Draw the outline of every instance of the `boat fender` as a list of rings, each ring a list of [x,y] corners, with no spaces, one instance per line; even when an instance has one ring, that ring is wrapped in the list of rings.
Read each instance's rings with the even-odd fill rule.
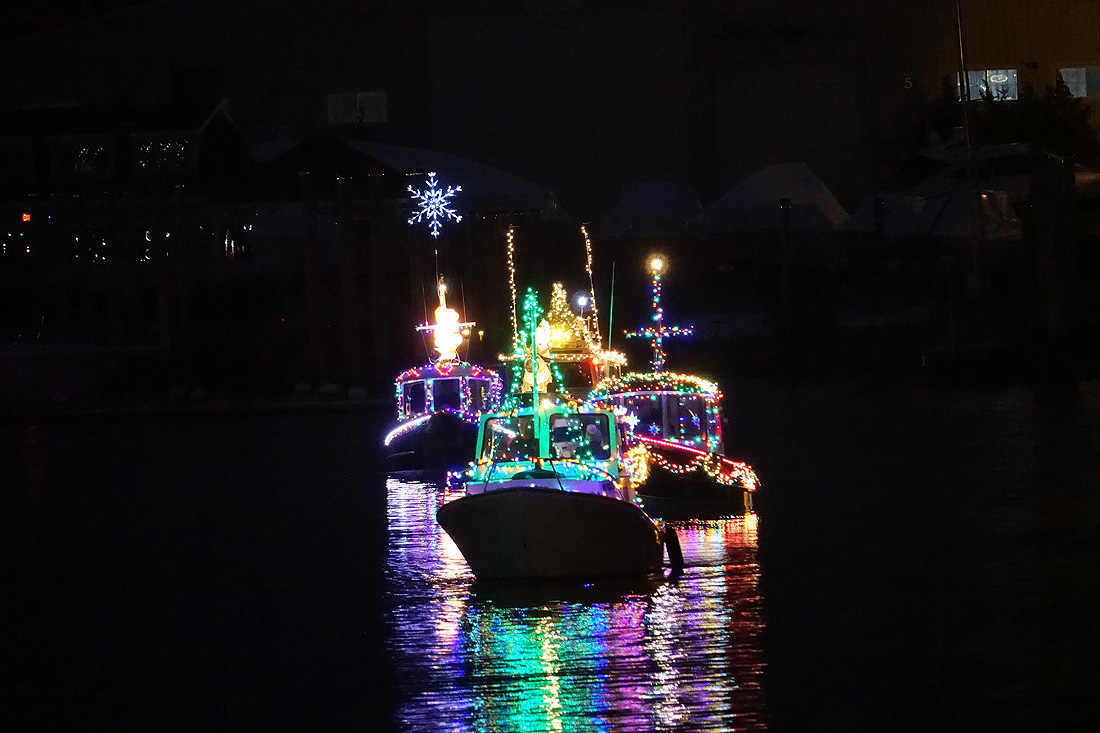
[[[683,569],[683,557],[681,548],[675,528],[666,524],[663,537],[669,563],[672,568],[678,570]]]

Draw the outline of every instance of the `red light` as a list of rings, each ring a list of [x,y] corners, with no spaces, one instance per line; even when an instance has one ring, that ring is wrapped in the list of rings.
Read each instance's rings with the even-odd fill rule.
[[[29,213],[24,212],[23,214],[22,212],[22,221],[25,222],[30,222],[31,220],[31,214]]]

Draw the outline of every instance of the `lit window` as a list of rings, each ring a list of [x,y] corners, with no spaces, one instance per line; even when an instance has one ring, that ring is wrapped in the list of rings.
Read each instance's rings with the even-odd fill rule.
[[[1071,93],[1075,97],[1100,97],[1100,66],[1091,66],[1087,67],[1067,67],[1059,70],[1060,75]]]
[[[192,150],[190,140],[185,137],[164,136],[139,140],[135,145],[135,165],[137,173],[165,173],[181,171],[190,167]]]
[[[988,69],[990,70],[968,71],[967,75],[968,89],[964,88],[961,76],[957,88],[957,95],[960,100],[965,97],[972,101],[980,100],[987,97],[995,101],[1010,101],[1018,99],[1017,69]]]
[[[106,145],[91,143],[81,143],[73,146],[72,153],[72,159],[73,169],[79,173],[103,172],[106,166],[107,150]]]
[[[50,155],[52,172],[60,176],[92,176],[110,174],[113,164],[113,154],[111,142],[104,136],[58,136],[50,139]]]
[[[1062,79],[1074,97],[1082,97],[1086,96],[1086,69],[1083,67],[1071,67],[1069,68],[1063,68],[1059,70]]]

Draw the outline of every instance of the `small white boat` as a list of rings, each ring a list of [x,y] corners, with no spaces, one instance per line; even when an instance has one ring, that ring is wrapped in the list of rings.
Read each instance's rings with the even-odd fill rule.
[[[622,431],[612,411],[546,400],[539,408],[519,408],[484,416],[479,429],[477,461],[451,481],[464,489],[464,495],[439,507],[437,520],[453,540],[478,580],[588,578],[645,574],[661,571],[666,542],[672,565],[682,564],[673,528],[651,519],[635,501],[633,473],[622,451]]]

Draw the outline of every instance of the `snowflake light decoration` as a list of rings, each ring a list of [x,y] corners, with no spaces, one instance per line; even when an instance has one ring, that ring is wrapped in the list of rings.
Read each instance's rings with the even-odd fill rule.
[[[410,185],[407,188],[416,202],[416,209],[412,217],[407,220],[410,225],[424,221],[428,222],[433,237],[438,237],[441,226],[444,220],[452,220],[459,223],[463,218],[450,205],[452,197],[462,190],[461,186],[448,186],[444,189],[440,188],[436,176],[436,172],[429,172],[425,189],[422,191]]]

